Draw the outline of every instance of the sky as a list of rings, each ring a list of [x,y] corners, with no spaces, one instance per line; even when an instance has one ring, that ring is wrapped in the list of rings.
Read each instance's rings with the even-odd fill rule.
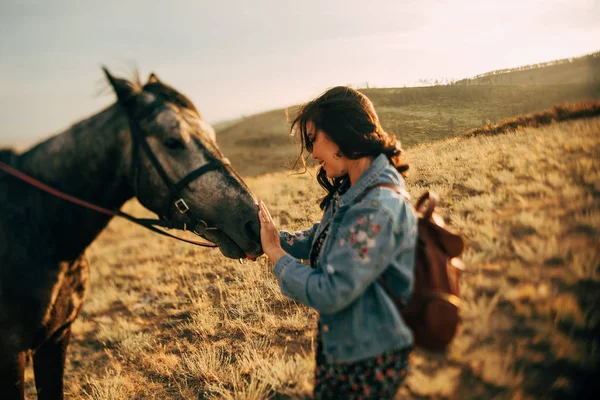
[[[208,122],[213,123],[308,101],[330,87],[337,85],[384,87],[417,86],[420,79],[460,79],[497,69],[584,55],[600,50],[600,0],[416,0],[218,0],[102,0],[0,0],[0,146],[23,147],[65,130],[75,122],[98,112],[116,101],[100,69],[104,65],[115,75],[130,77],[137,67],[144,82],[151,71],[192,100]]]

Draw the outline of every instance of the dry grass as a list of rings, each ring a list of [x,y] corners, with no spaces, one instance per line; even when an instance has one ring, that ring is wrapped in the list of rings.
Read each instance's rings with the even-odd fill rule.
[[[441,211],[452,226],[465,234],[469,245],[464,260],[470,269],[462,277],[462,328],[447,354],[440,356],[417,351],[412,357],[413,369],[398,398],[506,399],[573,398],[590,385],[599,368],[600,292],[600,118],[563,123],[501,135],[460,138],[415,147],[406,152],[411,168],[408,184],[414,197],[426,189],[436,190],[442,197]],[[123,220],[114,219],[87,252],[92,264],[92,287],[81,317],[76,321],[66,369],[67,396],[72,399],[183,399],[214,398],[235,399],[302,398],[311,393],[313,366],[312,345],[317,317],[313,311],[282,296],[265,258],[243,264],[224,258],[216,250],[197,248],[151,234]],[[268,204],[279,227],[291,230],[302,228],[320,217],[317,201],[321,193],[312,176],[275,173],[246,179],[249,187]],[[134,200],[125,209],[140,216],[146,213]],[[32,374],[28,371],[28,393],[34,393]]]
[[[554,105],[551,109],[504,120],[496,124],[488,124],[482,127],[476,128],[467,132],[466,136],[487,135],[492,135],[504,133],[526,127],[535,127],[547,125],[553,122],[560,122],[574,119],[595,117],[600,115],[600,100],[587,100],[589,101],[572,104],[568,104]]]

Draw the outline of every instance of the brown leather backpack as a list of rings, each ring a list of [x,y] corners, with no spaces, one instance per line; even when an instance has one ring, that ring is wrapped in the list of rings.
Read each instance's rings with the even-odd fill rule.
[[[396,296],[380,275],[378,281],[394,301],[404,320],[414,333],[415,345],[431,351],[444,351],[455,335],[459,322],[459,309],[460,305],[459,288],[459,276],[464,267],[462,261],[457,258],[464,250],[464,242],[461,236],[446,229],[444,219],[434,211],[438,201],[438,195],[431,191],[427,191],[420,197],[415,206],[418,217],[418,238],[415,263],[413,293],[410,301],[407,306]],[[395,185],[377,185],[390,188],[401,194],[405,194]]]

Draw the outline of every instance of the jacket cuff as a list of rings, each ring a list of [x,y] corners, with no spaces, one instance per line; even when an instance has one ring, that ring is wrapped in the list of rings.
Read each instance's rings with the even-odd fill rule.
[[[316,272],[313,269],[307,266],[303,265],[300,261],[289,255],[283,255],[277,262],[274,267],[274,272],[280,284],[281,293],[292,299],[307,305],[312,306],[308,299],[307,288],[307,282],[310,276]]]
[[[286,254],[282,256],[281,256],[275,264],[273,269],[274,273],[279,280],[281,280],[282,275],[285,268],[287,266],[291,263],[292,263],[296,261],[291,255],[287,254]]]

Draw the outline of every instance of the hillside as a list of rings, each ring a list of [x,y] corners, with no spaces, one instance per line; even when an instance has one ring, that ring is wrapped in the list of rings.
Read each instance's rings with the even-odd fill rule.
[[[416,350],[412,358],[412,369],[399,399],[536,399],[589,398],[598,382],[600,352],[600,168],[600,117],[595,117],[503,134],[456,138],[411,147],[405,154],[411,166],[408,184],[414,198],[427,188],[437,191],[442,199],[440,213],[467,238],[468,248],[463,258],[469,270],[461,278],[462,328],[447,354],[441,357]],[[81,317],[75,322],[66,371],[67,398],[100,400],[133,398],[188,399],[302,399],[311,391],[313,367],[312,339],[316,328],[316,313],[282,296],[265,257],[241,265],[211,249],[198,248],[156,235],[121,219],[114,219],[89,250],[92,286]],[[322,193],[311,174],[295,175],[279,172],[245,179],[257,197],[265,201],[280,228],[296,231],[320,217],[317,201]],[[149,215],[133,200],[124,209],[139,216]],[[26,372],[29,396],[35,391],[31,369]]]
[[[580,57],[556,60],[539,64],[527,65],[516,68],[497,70],[478,75],[476,77],[460,80],[454,83],[460,85],[505,85],[528,84],[553,84],[576,83],[596,83],[600,82],[600,51]]]
[[[588,99],[600,99],[600,81],[583,83],[524,85],[477,85],[469,86],[455,85],[407,88],[361,89],[374,103],[385,130],[398,134],[405,149],[419,144],[457,136],[473,128],[507,118],[542,110],[557,104],[568,102],[577,102]],[[225,155],[230,158],[235,169],[245,176],[255,176],[270,172],[286,170],[291,167],[298,156],[298,148],[289,132],[285,108],[242,118],[244,119],[217,132],[217,140]]]

